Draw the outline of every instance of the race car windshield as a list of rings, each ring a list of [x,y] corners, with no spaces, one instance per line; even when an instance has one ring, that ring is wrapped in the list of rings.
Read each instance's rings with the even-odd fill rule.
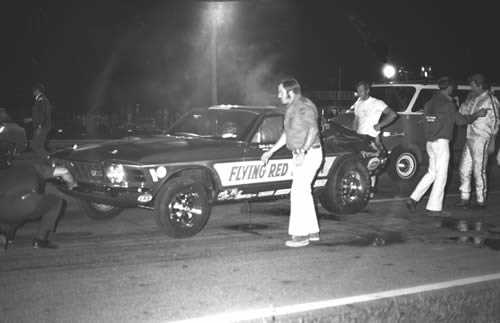
[[[211,137],[240,140],[245,135],[257,116],[256,114],[246,111],[224,110],[195,110],[185,115],[170,129],[169,134],[173,135]]]

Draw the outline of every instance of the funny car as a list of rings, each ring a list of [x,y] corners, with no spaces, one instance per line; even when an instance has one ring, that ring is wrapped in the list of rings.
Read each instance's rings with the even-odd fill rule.
[[[206,108],[197,108],[187,113],[164,134],[145,138],[138,137],[62,150],[51,155],[53,165],[67,169],[74,179],[75,184],[72,189],[60,184],[61,190],[77,198],[86,214],[93,219],[107,219],[116,216],[125,208],[139,207],[153,210],[158,226],[169,236],[178,238],[191,236],[201,231],[209,219],[212,205],[237,201],[256,201],[280,198],[290,194],[293,167],[291,153],[285,147],[275,153],[266,165],[260,159],[263,152],[271,148],[283,132],[284,109],[273,107],[219,105]],[[331,124],[322,134],[324,160],[313,186],[314,191],[323,207],[330,212],[345,213],[354,213],[364,208],[368,202],[370,190],[370,174],[378,171],[385,164],[385,156],[370,139],[336,124]]]

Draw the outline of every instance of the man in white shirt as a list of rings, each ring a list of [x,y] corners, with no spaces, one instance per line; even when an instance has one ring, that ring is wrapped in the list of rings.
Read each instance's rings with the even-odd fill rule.
[[[397,118],[397,114],[383,101],[370,96],[370,84],[365,81],[359,81],[356,87],[358,99],[350,109],[354,113],[353,130],[360,134],[373,137],[377,145],[382,146],[382,145],[379,135],[381,129],[389,125]],[[371,176],[371,186],[372,190],[371,197],[373,196],[376,180],[376,176]]]

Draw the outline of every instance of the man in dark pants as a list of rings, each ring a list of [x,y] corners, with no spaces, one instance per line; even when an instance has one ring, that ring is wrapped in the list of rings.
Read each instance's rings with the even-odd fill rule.
[[[34,165],[20,165],[12,167],[0,173],[0,236],[4,242],[4,249],[7,249],[14,241],[16,230],[25,223],[30,221],[41,220],[39,229],[33,241],[33,248],[57,248],[57,246],[48,240],[50,232],[54,232],[58,220],[63,210],[65,202],[63,199],[53,194],[44,194],[45,181],[56,176],[62,176],[66,181],[69,174],[67,171],[41,164]]]
[[[34,105],[32,111],[33,132],[32,147],[33,151],[43,160],[47,160],[48,154],[46,147],[47,138],[52,126],[52,106],[45,93],[45,88],[42,84],[38,84],[33,87]]]

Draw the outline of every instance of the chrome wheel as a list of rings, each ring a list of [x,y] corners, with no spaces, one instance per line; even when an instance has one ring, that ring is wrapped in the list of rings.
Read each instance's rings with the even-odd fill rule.
[[[203,209],[201,198],[199,194],[195,192],[180,192],[175,195],[169,204],[168,208],[169,210],[169,218],[172,223],[176,223],[183,227],[192,228],[195,224],[195,216],[202,216],[202,207]]]
[[[348,171],[342,178],[340,187],[341,191],[341,196],[345,203],[350,203],[356,200],[361,198],[363,195],[363,188],[362,181],[361,177],[359,173],[355,171]]]
[[[400,155],[399,156],[396,161],[396,170],[399,177],[403,179],[407,179],[412,177],[415,173],[417,168],[417,160],[415,156],[413,154],[409,153],[404,153]]]

